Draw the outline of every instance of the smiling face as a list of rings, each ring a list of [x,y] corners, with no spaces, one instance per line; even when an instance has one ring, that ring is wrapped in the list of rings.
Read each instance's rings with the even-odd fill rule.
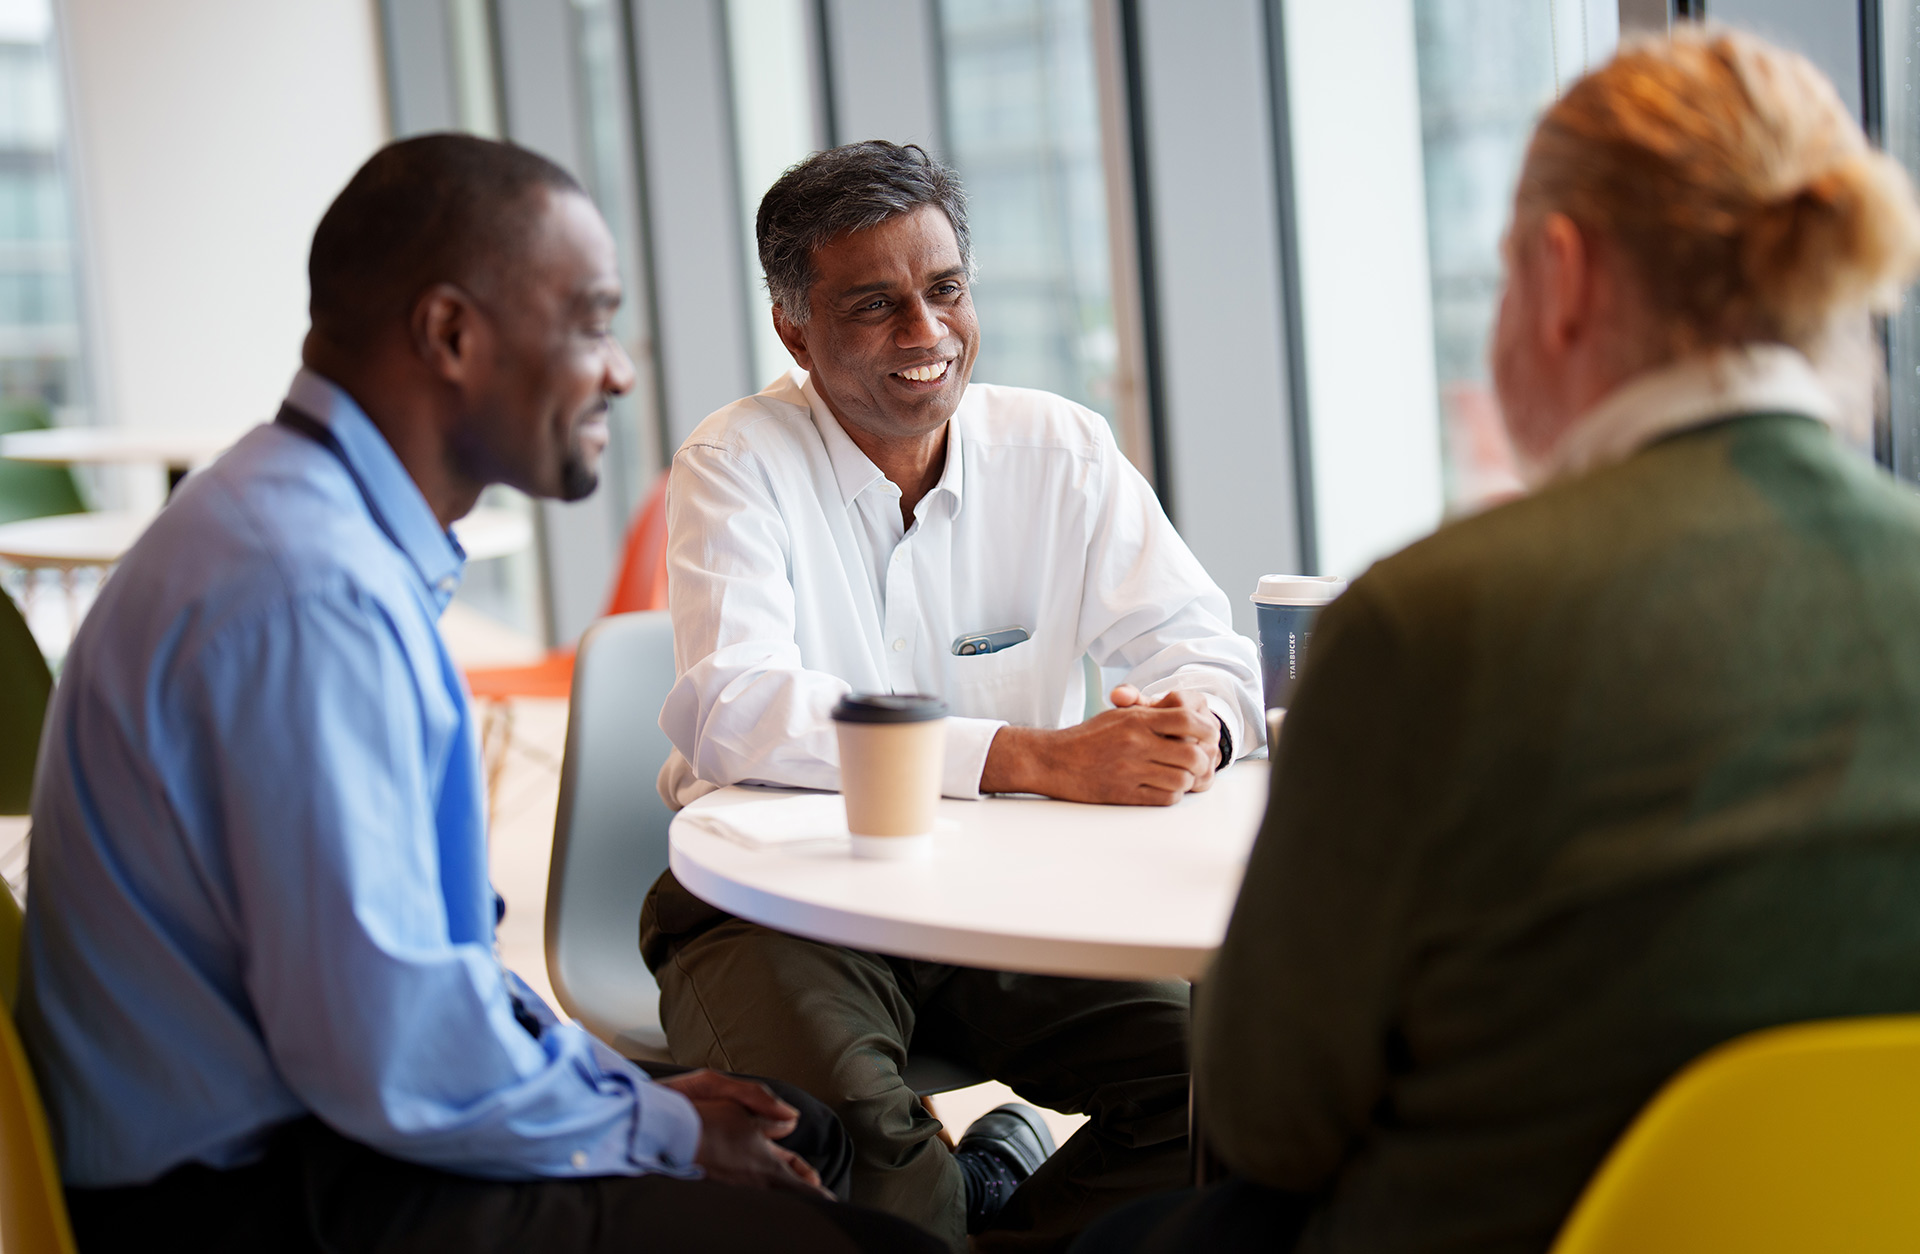
[[[464,473],[479,483],[505,483],[535,496],[575,501],[593,492],[608,439],[608,400],[629,390],[635,381],[631,361],[611,331],[622,295],[614,243],[598,212],[582,194],[541,188],[542,203],[531,213],[527,251],[489,285],[483,302],[491,351],[469,390],[469,409],[451,445]]]
[[[882,443],[914,442],[937,435],[961,401],[977,354],[979,335],[964,263],[950,222],[939,207],[925,206],[871,228],[839,237],[814,251],[810,320],[792,324],[778,307],[773,314],[783,341],[843,424]]]

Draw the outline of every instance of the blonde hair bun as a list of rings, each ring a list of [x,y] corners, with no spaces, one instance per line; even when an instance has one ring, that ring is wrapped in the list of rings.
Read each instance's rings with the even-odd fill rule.
[[[1607,64],[1579,81],[1546,112],[1530,147],[1517,199],[1518,217],[1558,211],[1621,245],[1668,324],[1669,352],[1768,340],[1815,351],[1837,316],[1890,307],[1920,266],[1920,210],[1911,181],[1896,161],[1872,149],[1824,76],[1803,58],[1744,33],[1711,25],[1677,28],[1671,37],[1631,41]]]

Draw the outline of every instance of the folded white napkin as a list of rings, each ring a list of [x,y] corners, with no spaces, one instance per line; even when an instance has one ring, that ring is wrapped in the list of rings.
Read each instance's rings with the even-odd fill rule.
[[[844,799],[840,794],[809,794],[684,812],[677,820],[751,849],[758,849],[827,840],[847,840],[848,830]]]

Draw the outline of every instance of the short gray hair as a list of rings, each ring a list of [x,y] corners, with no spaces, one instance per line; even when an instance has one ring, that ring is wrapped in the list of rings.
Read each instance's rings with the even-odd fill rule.
[[[794,323],[804,324],[811,317],[810,290],[815,277],[813,251],[842,235],[866,229],[929,205],[942,209],[953,229],[962,263],[971,276],[973,267],[965,194],[956,173],[918,146],[871,140],[844,145],[812,155],[784,172],[763,197],[755,220],[758,251],[771,301]]]

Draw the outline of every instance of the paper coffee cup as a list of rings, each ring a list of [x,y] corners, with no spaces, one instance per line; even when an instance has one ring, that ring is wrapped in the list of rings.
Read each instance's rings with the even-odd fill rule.
[[[947,707],[939,698],[914,694],[849,694],[833,710],[840,752],[841,784],[855,856],[893,859],[925,856],[930,851],[941,787]]]
[[[1264,699],[1267,709],[1285,708],[1304,662],[1315,618],[1321,609],[1344,591],[1348,581],[1335,576],[1269,575],[1262,577],[1251,599],[1256,606]]]

